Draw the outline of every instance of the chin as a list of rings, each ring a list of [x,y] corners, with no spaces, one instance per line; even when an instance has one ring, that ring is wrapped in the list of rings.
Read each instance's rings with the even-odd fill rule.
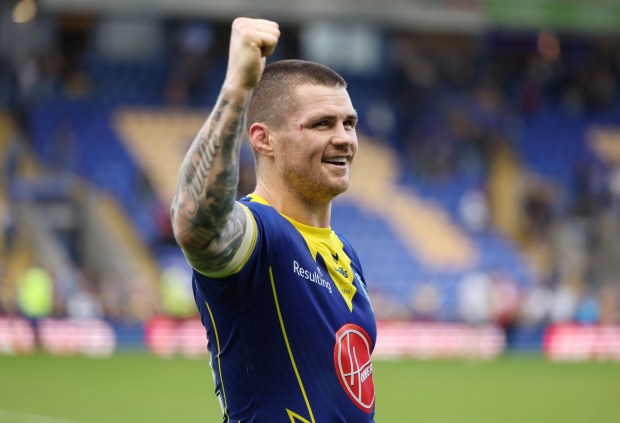
[[[335,197],[343,193],[347,190],[349,186],[349,182],[347,181],[340,184],[335,184],[329,187],[332,195],[330,196]]]
[[[348,183],[344,183],[342,184],[323,184],[315,186],[312,188],[308,185],[305,190],[304,189],[307,198],[314,202],[321,203],[325,202],[330,201],[339,195],[345,192],[348,188]]]

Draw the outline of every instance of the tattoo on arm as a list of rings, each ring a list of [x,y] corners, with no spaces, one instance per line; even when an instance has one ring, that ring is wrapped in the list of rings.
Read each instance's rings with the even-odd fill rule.
[[[210,249],[210,253],[207,258],[202,250],[186,250],[185,253],[189,262],[198,270],[206,272],[214,272],[223,269],[229,264],[239,248],[243,238],[247,218],[245,213],[241,207],[238,206],[234,209],[232,218],[226,226],[224,232],[220,235],[218,239],[213,241]]]
[[[243,123],[246,106],[227,98],[227,93],[223,91],[213,111],[191,146],[181,167],[177,191],[171,206],[171,216],[176,239],[183,248],[190,263],[198,270],[212,272],[222,269],[229,263],[240,246],[245,230],[246,216],[241,206],[236,203],[236,193],[239,175],[239,150],[242,140]]]

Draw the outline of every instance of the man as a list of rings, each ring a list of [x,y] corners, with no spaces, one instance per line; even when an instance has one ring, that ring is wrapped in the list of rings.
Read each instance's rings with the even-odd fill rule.
[[[193,284],[195,297],[207,334],[217,395],[223,409],[224,421],[245,422],[373,422],[375,401],[370,356],[376,339],[376,325],[357,256],[346,239],[329,229],[332,198],[348,189],[351,164],[357,149],[356,126],[357,116],[341,76],[323,65],[298,60],[275,62],[265,67],[265,59],[274,51],[280,34],[277,23],[240,17],[233,22],[227,73],[218,101],[189,150],[180,171],[178,189],[170,211],[175,235],[194,271]],[[248,137],[255,155],[257,183],[254,193],[236,202],[239,154],[246,112]]]

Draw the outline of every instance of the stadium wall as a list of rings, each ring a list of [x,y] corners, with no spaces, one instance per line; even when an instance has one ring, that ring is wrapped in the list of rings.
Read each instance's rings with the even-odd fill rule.
[[[191,358],[206,357],[208,352],[203,328],[199,319],[177,320],[162,316],[152,319],[144,324],[117,323],[98,319],[44,319],[35,323],[21,318],[0,317],[0,354],[31,354],[38,350],[54,355],[81,355],[100,358],[124,351],[145,350],[158,357],[181,356]],[[379,337],[373,353],[375,358],[386,360],[409,358],[420,359],[459,359],[490,360],[519,349],[506,343],[506,336],[498,327],[491,325],[472,326],[463,324],[379,321]],[[620,325],[589,325],[555,324],[529,334],[529,351],[536,351],[552,361],[620,361]]]

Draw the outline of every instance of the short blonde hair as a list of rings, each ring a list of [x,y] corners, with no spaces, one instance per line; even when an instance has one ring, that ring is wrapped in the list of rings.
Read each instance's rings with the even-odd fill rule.
[[[247,131],[255,122],[262,122],[274,128],[280,128],[284,122],[284,118],[288,110],[292,110],[295,98],[295,91],[298,86],[308,84],[331,87],[347,88],[347,83],[337,72],[326,66],[313,62],[301,60],[282,60],[268,64],[265,68],[261,79],[254,89],[247,113],[246,124]]]

